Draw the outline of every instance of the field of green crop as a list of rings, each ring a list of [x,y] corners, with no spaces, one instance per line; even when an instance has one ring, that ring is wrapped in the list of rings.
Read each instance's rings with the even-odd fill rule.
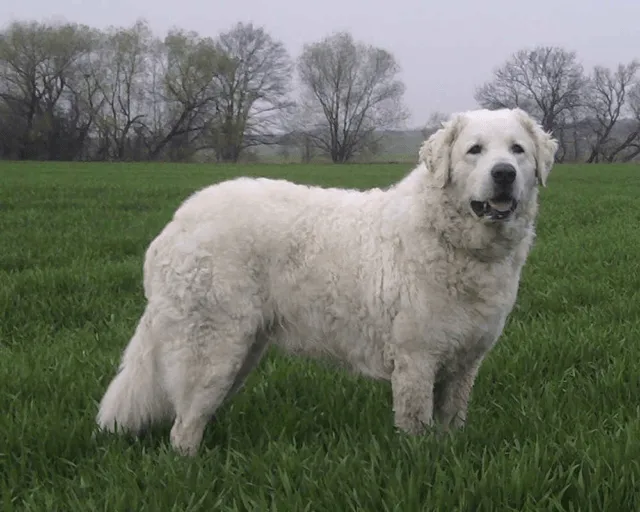
[[[206,432],[201,453],[194,459],[182,459],[170,450],[167,425],[138,441],[93,435],[96,408],[144,305],[141,284],[142,255],[184,197],[203,185],[240,174],[276,176],[308,183],[362,188],[387,185],[409,169],[400,165],[309,166],[212,166],[156,164],[0,163],[0,510],[75,511],[403,511],[482,511],[495,510],[640,511],[640,166],[556,166],[542,194],[537,240],[523,275],[518,303],[502,338],[481,369],[472,398],[467,429],[447,438],[411,437],[394,432],[389,384],[362,379],[316,362],[293,359],[271,352],[234,400],[224,406]]]

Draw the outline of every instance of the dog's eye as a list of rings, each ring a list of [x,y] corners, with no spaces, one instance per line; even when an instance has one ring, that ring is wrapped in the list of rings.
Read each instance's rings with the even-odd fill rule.
[[[517,154],[521,154],[524,153],[524,149],[521,145],[517,144],[513,144],[511,148],[512,152]]]
[[[476,144],[477,145],[473,145],[467,152],[469,154],[477,154],[481,153],[482,149],[482,148],[480,145]]]

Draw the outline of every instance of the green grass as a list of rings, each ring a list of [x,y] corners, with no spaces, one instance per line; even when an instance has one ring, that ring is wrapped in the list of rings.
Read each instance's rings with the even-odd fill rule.
[[[640,166],[557,166],[542,193],[537,241],[523,275],[518,303],[501,340],[482,367],[472,396],[467,429],[447,439],[413,438],[394,432],[389,384],[362,379],[315,362],[296,360],[271,352],[234,400],[225,406],[207,430],[200,456],[190,460],[174,455],[168,444],[168,427],[161,427],[139,442],[108,436],[92,437],[96,409],[144,305],[140,284],[143,251],[185,197],[200,186],[239,174],[279,176],[303,182],[337,186],[367,187],[387,184],[401,176],[409,167],[388,165],[236,167],[156,164],[98,164],[4,163],[0,165],[0,510],[90,510],[173,511],[219,510],[286,511],[478,511],[495,510],[640,511]]]

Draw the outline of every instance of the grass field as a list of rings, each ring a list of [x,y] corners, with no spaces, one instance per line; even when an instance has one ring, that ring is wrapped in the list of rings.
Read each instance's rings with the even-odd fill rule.
[[[482,367],[472,398],[467,429],[447,439],[412,438],[394,432],[389,385],[358,378],[315,362],[295,360],[271,352],[234,400],[225,406],[207,430],[200,456],[191,460],[175,456],[168,445],[168,426],[139,441],[92,435],[97,406],[144,305],[140,284],[143,252],[184,197],[200,186],[239,174],[279,176],[303,182],[355,187],[384,186],[405,173],[407,166],[254,166],[248,167],[100,164],[2,163],[0,171],[0,511],[192,511],[203,510],[300,511],[470,511],[505,510],[639,511],[640,503],[640,166],[557,166],[542,193],[537,241],[524,272],[518,303],[501,340]]]

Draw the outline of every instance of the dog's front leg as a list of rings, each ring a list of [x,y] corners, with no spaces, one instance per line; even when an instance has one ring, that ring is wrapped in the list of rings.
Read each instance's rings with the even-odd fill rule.
[[[437,358],[428,350],[428,346],[420,336],[424,331],[422,323],[416,320],[419,316],[410,311],[405,311],[398,314],[394,320],[391,343],[387,347],[388,360],[391,364],[391,380],[393,399],[394,420],[397,428],[410,434],[420,434],[433,425],[434,396],[433,392],[437,366]]]
[[[394,355],[394,367],[391,378],[393,398],[393,405],[396,427],[410,434],[419,434],[433,424],[433,390],[435,375],[435,367],[432,361],[423,354],[399,352]]]
[[[436,383],[434,390],[434,413],[435,419],[441,428],[446,431],[452,428],[459,428],[463,427],[466,421],[468,405],[472,389],[482,360],[478,360],[467,367],[460,370],[456,373],[452,375],[448,375],[441,381]]]

